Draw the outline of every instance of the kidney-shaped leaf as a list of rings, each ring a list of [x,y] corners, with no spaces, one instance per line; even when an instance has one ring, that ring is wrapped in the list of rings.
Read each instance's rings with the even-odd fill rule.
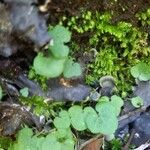
[[[133,97],[131,100],[132,105],[137,108],[138,108],[144,105],[144,103],[142,99],[138,96],[137,97]]]
[[[76,106],[78,105],[74,106],[73,106],[68,110],[70,115],[72,127],[73,126],[76,130],[81,131],[85,130],[87,127],[84,120],[84,114],[81,106]]]
[[[65,128],[63,129],[68,128],[69,128],[70,124],[70,119],[69,115],[67,111],[62,110],[59,114],[59,117],[56,117],[54,120],[54,124],[57,129],[60,129]]]
[[[140,63],[131,68],[131,73],[133,77],[137,78],[142,81],[145,81],[150,80],[150,66],[144,63]]]
[[[58,24],[55,28],[54,26],[54,29],[50,31],[50,35],[52,36],[53,40],[52,45],[51,43],[49,48],[53,55],[57,58],[61,59],[68,56],[69,50],[68,46],[64,45],[66,43],[70,41],[71,36],[71,32],[67,31],[69,30],[64,27],[59,25]]]
[[[34,61],[33,66],[37,74],[42,75],[46,77],[51,78],[57,77],[61,75],[63,71],[64,67],[65,59],[55,59],[55,58],[51,56],[52,57],[44,57],[42,53],[40,53],[35,57]]]
[[[81,76],[82,72],[82,70],[80,64],[72,62],[74,61],[70,59],[68,59],[65,64],[65,68],[64,69],[63,74],[65,78],[69,78]]]

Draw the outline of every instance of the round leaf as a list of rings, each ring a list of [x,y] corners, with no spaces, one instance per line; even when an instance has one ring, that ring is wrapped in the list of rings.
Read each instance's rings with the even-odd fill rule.
[[[138,108],[144,105],[143,100],[138,96],[139,97],[135,97],[131,99],[131,102],[134,107]]]
[[[69,78],[81,76],[82,72],[82,70],[80,64],[76,63],[75,63],[70,59],[68,59],[65,64],[65,68],[64,69],[63,74],[65,78]]]
[[[109,102],[109,98],[107,96],[104,96],[100,97],[101,98],[97,101],[102,102]]]
[[[131,73],[133,77],[137,78],[142,81],[145,81],[150,80],[150,66],[144,63],[140,63],[131,68]]]
[[[42,53],[40,53],[35,57],[33,65],[35,70],[37,74],[42,75],[49,78],[54,78],[60,76],[62,74],[64,67],[65,59],[56,59],[53,57],[52,56],[47,58],[48,57],[44,57]]]
[[[96,104],[95,108],[97,112],[101,115],[102,114],[106,114],[104,113],[108,114],[109,117],[109,115],[113,116],[111,115],[116,116],[116,112],[115,107],[110,103],[112,102],[100,102]]]
[[[21,88],[20,92],[23,97],[28,97],[29,93],[29,89],[26,87],[22,89]]]
[[[59,117],[56,117],[54,120],[54,124],[57,129],[62,129],[65,128],[63,129],[69,128],[70,124],[70,119],[69,115],[67,111],[62,110],[59,114]]]
[[[100,124],[97,113],[96,112],[92,107],[86,107],[85,109],[84,107],[84,112],[85,120],[87,127],[92,133],[100,133],[100,131],[99,124]]]
[[[50,46],[50,49],[54,57],[59,58],[57,59],[62,59],[67,57],[69,53],[69,49],[68,46],[65,45],[59,41],[54,41],[53,43],[55,44],[52,46]]]
[[[75,105],[77,106],[73,106],[69,109],[68,113],[69,112],[71,120],[71,123],[74,128],[79,131],[82,131],[86,129],[87,128],[84,120],[84,114],[82,108],[82,107]]]
[[[123,98],[118,97],[120,96],[114,95],[111,97],[111,104],[112,102],[113,106],[118,107],[122,107],[124,103],[122,99]]]
[[[66,43],[70,41],[71,37],[71,32],[66,28],[60,25],[56,25],[51,31],[49,31],[50,34],[54,40],[57,40],[63,43],[63,42]]]
[[[63,27],[64,26],[56,25],[58,26],[54,27],[54,29],[50,31],[50,35],[52,36],[53,40],[53,44],[51,44],[49,48],[52,53],[54,57],[61,59],[67,57],[69,53],[69,49],[68,46],[64,45],[66,43],[70,41],[71,36],[71,32],[67,31],[69,30]]]
[[[86,123],[89,130],[93,133],[101,133],[105,135],[109,134],[113,134],[117,128],[118,123],[117,118],[113,115],[109,115],[111,114],[107,113],[107,111],[104,113],[102,113],[98,115],[93,108],[87,107],[89,108],[87,108],[84,110],[86,115],[85,120]]]

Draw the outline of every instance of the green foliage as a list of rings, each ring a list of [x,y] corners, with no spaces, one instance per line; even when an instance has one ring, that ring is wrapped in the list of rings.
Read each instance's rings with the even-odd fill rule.
[[[28,97],[29,93],[29,89],[26,87],[22,89],[21,88],[20,92],[23,97]]]
[[[35,106],[34,107],[34,113],[37,115],[42,115],[49,116],[50,115],[50,111],[51,107],[50,108],[48,104],[44,102],[44,98],[39,96],[34,96],[32,97],[20,97],[20,100],[21,102],[29,107]]]
[[[88,74],[86,78],[86,82],[89,83],[99,79],[101,76],[108,75],[115,77],[116,81],[119,91],[124,92],[130,90],[131,85],[133,82],[132,78],[130,74],[130,68],[134,65],[141,61],[145,62],[147,57],[149,57],[150,49],[147,42],[148,34],[139,30],[139,29],[133,26],[132,24],[122,21],[115,24],[111,23],[111,15],[108,13],[101,14],[97,12],[93,13],[89,11],[85,11],[78,16],[74,16],[69,19],[67,17],[62,19],[61,24],[66,24],[68,28],[72,31],[77,35],[85,34],[84,39],[90,41],[82,44],[79,39],[75,39],[75,42],[80,45],[80,47],[86,51],[95,48],[97,52],[95,57],[92,63],[88,65]],[[127,83],[123,81],[130,81]]]
[[[72,106],[69,110],[69,112],[68,110],[71,119],[71,123],[74,128],[79,131],[82,131],[86,129],[87,128],[84,120],[84,115],[83,110],[81,106],[79,106],[75,105],[77,106]]]
[[[146,26],[145,25],[149,26],[150,24],[150,8],[148,9],[147,10],[136,14],[136,17],[139,18],[137,19],[141,21],[142,26]]]
[[[52,132],[47,135],[46,137],[42,136],[38,137],[37,135],[33,135],[33,133],[32,129],[27,128],[23,128],[18,134],[17,141],[12,144],[11,145],[8,149],[9,150],[48,150],[52,149],[59,150],[74,150],[74,142],[73,137],[69,135],[71,132],[70,130],[66,130],[66,132],[65,137],[59,137],[59,132],[57,131]]]
[[[99,102],[96,105],[94,110],[92,107],[88,107],[82,108],[81,106],[77,105],[75,105],[70,108],[69,108],[68,112],[63,110],[60,113],[58,118],[57,116],[54,120],[54,124],[57,128],[61,129],[63,128],[65,129],[71,126],[78,131],[83,131],[87,129],[91,131],[93,133],[101,133],[105,135],[110,135],[114,133],[117,128],[118,124],[117,116],[118,116],[121,110],[121,108],[123,105],[123,100],[119,97],[115,95],[113,96],[112,96],[110,102],[108,97],[104,97],[100,98]],[[104,99],[108,99],[108,101],[104,101]],[[110,125],[111,123],[111,127]]]
[[[65,59],[58,59],[58,60],[53,57],[44,57],[42,53],[38,53],[38,54],[34,60],[34,64],[33,65],[35,70],[37,74],[39,74],[48,78],[51,78],[49,77],[54,78],[60,76],[62,74],[64,67]]]
[[[110,149],[113,150],[121,150],[122,149],[122,145],[123,145],[121,141],[119,139],[115,139],[111,141],[110,144]],[[108,150],[109,150],[109,149],[108,148]]]
[[[143,107],[143,98],[142,100],[139,96],[137,97],[133,97],[131,100],[132,105],[137,108],[141,107],[142,105]]]
[[[146,81],[150,80],[150,65],[149,65],[145,63],[139,63],[137,64],[131,68],[131,73],[133,77],[140,80],[141,81]]]
[[[72,59],[68,59],[66,62],[63,74],[65,78],[68,78],[80,76],[82,73],[82,71],[80,65],[78,63],[74,63]]]
[[[35,58],[33,63],[33,67],[36,73],[47,78],[53,78],[58,77],[63,73],[65,77],[70,78],[78,76],[82,75],[81,74],[81,68],[79,64],[74,62],[68,58],[69,51],[69,47],[64,44],[68,42],[69,42],[71,37],[71,33],[65,28],[63,26],[57,25],[50,31],[49,32],[53,39],[50,44],[49,46],[49,50],[47,56],[44,56],[44,54],[40,52]]]
[[[53,37],[53,43],[50,45],[49,50],[52,52],[53,56],[59,59],[66,58],[68,56],[69,52],[69,47],[65,45],[64,44],[70,41],[71,37],[71,33],[66,29],[62,26],[56,26],[53,30],[49,32],[52,37]]]
[[[48,78],[45,77],[37,74],[36,73],[33,67],[30,67],[30,69],[28,73],[28,75],[29,79],[34,80],[34,81],[39,83],[40,84],[42,89],[45,91],[47,88],[47,82]]]
[[[48,118],[51,116],[56,116],[58,110],[62,107],[63,103],[64,102],[54,102],[50,103],[50,102],[48,103],[46,99],[43,98],[45,97],[39,96],[38,96],[34,95],[36,96],[26,97],[20,97],[20,99],[21,103],[22,103],[27,106],[31,108],[34,107],[33,112],[34,113],[39,116],[42,115],[43,115]]]
[[[4,144],[2,146],[0,142],[0,148],[5,148],[9,150],[47,150],[51,149],[60,150],[74,150],[75,142],[75,140],[72,131],[71,133],[71,128],[73,128],[78,131],[83,131],[88,130],[93,133],[95,134],[100,133],[106,135],[112,135],[115,131],[117,129],[118,123],[117,116],[121,113],[117,111],[122,107],[123,103],[123,100],[119,97],[115,95],[113,95],[110,99],[107,97],[101,97],[96,105],[94,110],[92,107],[86,107],[82,108],[81,106],[77,105],[70,107],[68,111],[64,110],[61,110],[58,115],[54,114],[55,117],[53,121],[54,127],[50,132],[45,135],[38,134],[34,134],[32,130],[26,127],[19,131],[19,132],[16,138],[16,141],[9,141],[5,146],[5,142],[1,142]],[[33,103],[36,109],[36,103],[46,110],[52,109],[52,107],[47,107],[46,103],[42,103],[42,98],[38,97],[28,97],[28,102]],[[27,103],[26,97],[23,97],[22,101]],[[3,137],[2,141],[7,141]]]
[[[56,117],[54,120],[54,124],[56,128],[60,129],[64,128],[62,129],[66,129],[70,127],[70,119],[69,115],[67,111],[62,110],[59,114],[59,117]]]
[[[8,149],[8,148],[12,142],[11,138],[7,137],[0,137],[0,150]]]

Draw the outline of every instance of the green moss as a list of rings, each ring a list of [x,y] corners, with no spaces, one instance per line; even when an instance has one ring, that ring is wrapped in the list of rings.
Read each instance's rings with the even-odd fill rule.
[[[57,112],[63,104],[63,102],[54,102],[50,103],[50,100],[48,103],[48,99],[43,98],[45,97],[38,96],[34,95],[36,96],[26,97],[20,97],[20,101],[25,105],[26,105],[31,108],[34,108],[33,111],[35,114],[41,116],[39,115],[43,115],[47,117],[47,118],[51,116],[55,116],[57,113]]]
[[[41,86],[41,87],[44,91],[47,90],[47,82],[48,78],[45,77],[37,74],[36,73],[33,67],[31,67],[28,74],[29,79],[35,80],[34,81],[39,83]]]
[[[130,90],[131,84],[134,81],[130,73],[130,68],[142,60],[144,62],[149,59],[150,48],[147,43],[148,35],[147,33],[141,31],[130,23],[125,22],[121,21],[116,24],[111,24],[111,15],[108,13],[101,14],[97,12],[93,13],[89,11],[85,11],[78,16],[74,16],[70,19],[64,18],[61,22],[61,24],[65,24],[72,32],[73,30],[74,35],[79,35],[78,37],[83,34],[86,34],[85,39],[89,41],[85,43],[81,43],[79,38],[74,40],[80,45],[80,48],[85,48],[85,50],[95,48],[97,52],[95,58],[91,64],[88,64],[86,79],[87,83],[90,83],[94,81],[99,79],[102,75],[111,75],[115,77],[118,88],[120,92],[122,92]],[[86,44],[86,49],[85,47]]]
[[[142,26],[146,26],[144,25],[149,26],[150,24],[150,9],[149,7],[146,11],[140,12],[136,14],[137,19],[141,22]]]

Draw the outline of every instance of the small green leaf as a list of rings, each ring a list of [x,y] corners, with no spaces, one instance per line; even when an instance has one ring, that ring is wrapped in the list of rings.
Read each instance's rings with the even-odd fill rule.
[[[123,105],[124,104],[122,98],[118,97],[120,96],[113,95],[111,98],[111,105],[115,108],[116,116],[118,116],[120,114],[121,108]]]
[[[68,46],[64,45],[66,43],[70,41],[71,36],[71,32],[68,31],[65,27],[58,25],[55,27],[54,28],[54,29],[49,32],[50,34],[53,38],[53,44],[51,44],[49,48],[52,53],[54,57],[61,59],[67,57],[69,53],[69,49]]]
[[[21,88],[20,92],[23,97],[28,97],[29,93],[29,89],[26,87],[22,89]]]
[[[61,150],[74,150],[74,147],[75,143],[73,139],[66,139],[65,142],[61,143]]]
[[[63,74],[65,78],[69,78],[81,76],[82,72],[82,70],[80,64],[72,62],[74,61],[70,59],[68,59],[65,64],[65,68],[64,69]]]
[[[60,76],[62,74],[64,67],[65,59],[55,59],[55,58],[51,56],[52,57],[44,57],[42,53],[40,53],[35,57],[34,61],[33,66],[37,74],[42,75],[49,78],[54,78]]]
[[[118,124],[118,121],[116,117],[111,112],[111,110],[103,110],[107,108],[108,109],[107,107],[103,106],[101,107],[106,107],[103,109],[99,108],[97,108],[100,112],[98,115],[93,108],[89,107],[85,108],[84,110],[86,115],[85,116],[85,121],[89,130],[93,133],[101,133],[105,135],[113,134],[117,128]],[[99,107],[100,107],[100,106],[96,106]],[[109,109],[111,109],[110,107]]]
[[[60,128],[58,129],[57,130],[57,138],[60,139],[64,138],[67,139],[73,139],[73,136],[70,128]]]
[[[98,103],[97,103],[95,107],[96,111],[100,114],[102,113],[103,115],[104,113],[108,114],[109,117],[109,115],[113,116],[111,115],[116,116],[116,114],[115,107],[110,103],[112,102],[100,102]]]
[[[70,124],[70,119],[69,115],[67,111],[62,110],[59,114],[59,117],[56,117],[54,120],[54,124],[57,129],[64,129],[62,128],[66,129],[64,128],[69,128]]]
[[[107,96],[104,96],[100,97],[101,98],[97,101],[100,102],[109,102],[109,98]]]
[[[137,78],[142,81],[146,81],[150,80],[150,66],[144,63],[140,63],[131,68],[131,73],[133,77]]]
[[[122,107],[124,103],[122,99],[123,98],[118,97],[120,96],[114,95],[111,97],[111,105],[112,103],[114,107]]]
[[[97,114],[95,110],[91,107],[85,107],[84,110],[85,121],[88,129],[93,133],[100,133],[101,131],[99,127],[100,125],[99,119]]]
[[[96,110],[97,110],[99,114],[100,128],[99,126],[101,133],[106,135],[113,134],[117,128],[118,125],[118,121],[116,116],[117,116],[115,107],[110,103],[112,102],[99,102],[96,106]],[[111,127],[110,125],[111,123]]]
[[[143,100],[138,96],[131,99],[131,101],[132,105],[137,108],[138,108],[144,105]]]
[[[87,128],[84,120],[84,114],[81,106],[79,106],[75,105],[77,106],[72,106],[68,111],[70,115],[72,127],[73,126],[76,130],[81,131],[85,130]]]

